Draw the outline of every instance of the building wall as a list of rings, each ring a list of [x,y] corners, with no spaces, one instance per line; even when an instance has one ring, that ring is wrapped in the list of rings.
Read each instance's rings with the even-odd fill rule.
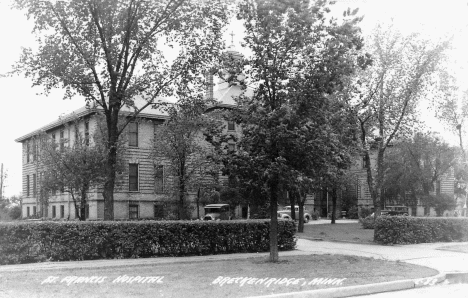
[[[76,140],[75,133],[75,122],[67,122],[55,128],[45,131],[40,135],[36,135],[22,142],[22,180],[23,202],[22,206],[23,212],[23,217],[27,217],[27,208],[34,209],[31,207],[36,206],[37,214],[44,216],[46,212],[48,217],[52,216],[52,203],[58,208],[62,205],[65,207],[66,219],[70,213],[70,218],[74,218],[74,207],[72,202],[70,205],[71,198],[66,194],[60,194],[59,192],[54,196],[50,196],[50,203],[47,211],[43,210],[45,207],[40,205],[40,180],[42,169],[40,162],[40,148],[39,144],[41,138],[45,138],[51,140],[53,135],[55,135],[56,141],[60,142],[60,132],[63,131],[63,136],[66,141],[65,146],[72,146]],[[92,116],[84,119],[80,119],[76,122],[79,133],[84,137],[85,127],[85,121],[88,121],[89,125],[90,135],[97,128],[97,121],[96,117]],[[36,187],[34,190],[34,176],[36,174]],[[92,137],[89,143],[93,143]],[[28,176],[30,182],[28,188]],[[31,217],[35,215],[30,212]],[[34,148],[36,143],[37,149]],[[69,205],[73,207],[68,207]]]
[[[155,191],[155,165],[164,165],[167,172],[167,161],[152,158],[152,150],[155,139],[155,131],[162,120],[137,118],[138,128],[138,146],[129,146],[129,131],[127,127],[122,136],[125,149],[123,155],[123,167],[117,175],[114,197],[114,219],[125,219],[129,217],[129,202],[136,203],[139,207],[138,218],[154,218],[154,204],[166,204],[165,211],[169,210],[172,194],[167,192],[173,182],[166,174],[164,178],[165,192]],[[27,177],[35,173],[39,178],[40,170],[40,163],[36,160],[27,162],[27,145],[32,139],[23,141],[23,191],[24,195],[23,206],[23,217],[27,217],[27,208],[30,207],[30,215],[34,205],[39,213],[41,209],[38,196],[33,196],[32,183],[32,178],[30,178],[30,196],[27,195]],[[73,200],[69,194],[57,192],[55,196],[50,195],[49,205],[42,215],[52,219],[52,207],[56,207],[56,218],[60,218],[60,206],[64,206],[64,219],[75,219],[75,214]],[[99,186],[88,193],[89,219],[97,220],[104,218],[104,206],[102,194],[103,186]],[[72,146],[75,141],[75,121],[45,132],[50,139],[54,133],[58,142],[60,135],[60,131],[64,130],[64,138],[68,140],[67,146]],[[138,164],[138,189],[134,191],[129,191],[129,164]],[[91,117],[86,119],[89,123],[90,135],[97,129],[97,117]],[[196,190],[191,190],[189,196],[193,206],[192,217],[197,218],[195,204]],[[80,134],[84,135],[85,119],[80,119],[77,123]],[[226,124],[226,133],[238,133],[239,127],[228,132]],[[202,206],[200,206],[200,216],[204,215]],[[37,193],[40,188],[38,177],[37,180]],[[91,145],[93,141],[91,136]]]

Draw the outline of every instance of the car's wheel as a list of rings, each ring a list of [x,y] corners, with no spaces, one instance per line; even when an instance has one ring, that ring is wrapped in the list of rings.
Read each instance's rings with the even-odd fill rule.
[[[304,218],[304,222],[307,223],[310,221],[310,217],[309,216],[305,216]]]

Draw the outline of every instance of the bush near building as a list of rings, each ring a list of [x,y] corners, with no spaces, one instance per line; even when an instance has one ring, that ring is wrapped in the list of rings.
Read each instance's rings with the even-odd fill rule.
[[[251,220],[247,221],[224,221],[216,222],[194,221],[143,221],[133,222],[129,221],[95,222],[28,222],[0,223],[0,264],[14,264],[47,261],[65,261],[99,259],[115,259],[166,256],[179,256],[250,252],[263,252],[269,250],[269,220]],[[278,234],[279,250],[291,250],[295,248],[296,240],[294,236],[296,229],[294,221],[279,221]]]
[[[363,229],[374,229],[375,224],[374,217],[369,215],[370,216],[364,217],[366,218],[361,218],[359,219],[359,223],[360,223]]]
[[[468,241],[468,218],[455,218],[419,217],[395,216],[381,216],[375,220],[374,241],[381,244],[411,244],[422,243],[445,242],[455,242]]]

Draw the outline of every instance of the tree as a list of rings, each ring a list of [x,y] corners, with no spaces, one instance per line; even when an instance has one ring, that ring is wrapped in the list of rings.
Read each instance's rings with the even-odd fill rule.
[[[359,135],[367,173],[367,182],[375,209],[375,216],[379,215],[383,204],[382,195],[382,187],[385,177],[384,164],[386,151],[395,139],[411,132],[412,128],[417,124],[417,110],[418,102],[428,96],[433,78],[438,66],[442,60],[444,51],[447,47],[447,43],[432,43],[415,34],[404,36],[390,26],[385,28],[379,24],[369,39],[368,50],[372,56],[372,65],[362,72],[351,82],[354,93],[349,103],[354,106],[358,126],[360,130]],[[374,172],[370,157],[370,151],[375,145],[377,158]]]
[[[216,150],[207,142],[205,138],[216,138],[220,136],[223,126],[222,122],[215,112],[205,113],[211,101],[203,99],[202,93],[197,96],[193,94],[188,97],[180,99],[177,103],[166,106],[164,110],[170,116],[164,125],[159,126],[155,135],[153,158],[156,165],[165,165],[167,176],[174,178],[171,196],[175,194],[177,198],[178,219],[186,219],[190,217],[187,212],[187,193],[189,188],[201,190],[219,183],[217,179],[219,168],[216,157]]]
[[[106,177],[103,191],[105,220],[113,220],[114,189],[116,179],[117,143],[127,124],[134,120],[144,108],[157,106],[161,101],[161,97],[174,95],[174,83],[183,77],[201,80],[205,71],[222,49],[221,30],[226,21],[227,5],[221,0],[208,2],[184,0],[173,0],[155,1],[133,0],[118,1],[104,0],[38,1],[32,0],[16,0],[16,8],[25,10],[27,16],[35,21],[34,33],[37,39],[37,50],[25,49],[14,69],[16,73],[23,73],[32,79],[34,85],[43,86],[47,95],[51,89],[59,87],[65,89],[65,99],[81,95],[90,106],[97,106],[103,109],[107,124],[106,148]],[[120,117],[123,107],[130,107],[134,113],[122,122]],[[176,57],[166,57],[168,50]],[[136,103],[142,98],[142,106]]]
[[[445,175],[452,171],[457,162],[457,151],[446,143],[439,137],[431,133],[427,133],[417,132],[413,138],[404,140],[396,144],[387,155],[386,161],[384,165],[387,174],[383,183],[383,188],[385,188],[387,193],[394,193],[395,196],[406,197],[406,193],[410,193],[412,198],[421,197],[425,202],[427,211],[431,207],[436,207],[438,214],[444,211],[439,209],[446,207],[450,207],[445,196],[437,192],[435,196],[430,194],[434,189],[434,184],[438,181]],[[416,200],[413,200],[413,205],[416,205]]]
[[[9,215],[10,219],[15,220],[20,218],[22,213],[21,206],[18,205],[8,206],[8,217]]]
[[[448,129],[457,135],[461,152],[462,163],[466,163],[466,153],[464,147],[463,135],[465,135],[468,116],[468,90],[464,92],[460,92],[454,77],[446,72],[441,72],[439,86],[440,86],[440,90],[438,101],[436,101],[436,116]]]
[[[278,261],[277,232],[278,227],[277,214],[278,195],[282,185],[299,178],[312,176],[311,172],[302,172],[307,165],[320,164],[327,155],[322,153],[335,153],[330,151],[326,137],[334,134],[324,125],[327,117],[320,117],[316,120],[310,116],[313,110],[320,111],[328,105],[327,97],[337,89],[343,76],[353,71],[354,63],[351,52],[361,43],[355,25],[358,20],[351,16],[352,20],[338,26],[334,20],[325,26],[328,9],[323,1],[313,4],[308,1],[243,1],[239,7],[238,17],[243,20],[246,31],[245,44],[253,54],[247,62],[246,75],[255,86],[253,98],[240,97],[237,118],[242,127],[242,136],[236,153],[232,155],[226,164],[231,174],[245,181],[254,181],[258,191],[268,194],[271,220],[270,229],[270,261],[274,262]],[[320,140],[314,143],[316,136]],[[347,16],[354,15],[349,11]]]
[[[83,137],[78,133],[77,127],[75,121],[76,138],[73,143],[67,146],[56,143],[44,136],[42,138],[40,153],[40,167],[41,171],[40,182],[41,187],[40,191],[41,203],[47,207],[50,192],[62,191],[70,193],[75,207],[75,217],[83,221],[86,220],[86,216],[87,194],[91,187],[100,185],[106,180],[106,147],[103,141],[104,136],[98,129],[94,135],[94,142],[91,144]],[[123,168],[118,154],[117,160],[116,169]]]
[[[456,198],[466,196],[466,182],[468,179],[468,171],[465,147],[463,137],[467,131],[468,107],[468,90],[461,92],[454,77],[446,72],[442,72],[440,78],[440,95],[441,95],[436,103],[436,116],[448,129],[457,135],[460,149],[460,161],[455,174],[457,182],[455,191],[457,196]]]

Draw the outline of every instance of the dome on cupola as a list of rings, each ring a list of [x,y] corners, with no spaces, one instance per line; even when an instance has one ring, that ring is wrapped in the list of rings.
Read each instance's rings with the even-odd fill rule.
[[[223,53],[223,56],[226,56],[226,58],[235,60],[236,61],[240,61],[244,58],[243,54],[236,50],[233,44],[231,44],[227,49],[225,53]]]

